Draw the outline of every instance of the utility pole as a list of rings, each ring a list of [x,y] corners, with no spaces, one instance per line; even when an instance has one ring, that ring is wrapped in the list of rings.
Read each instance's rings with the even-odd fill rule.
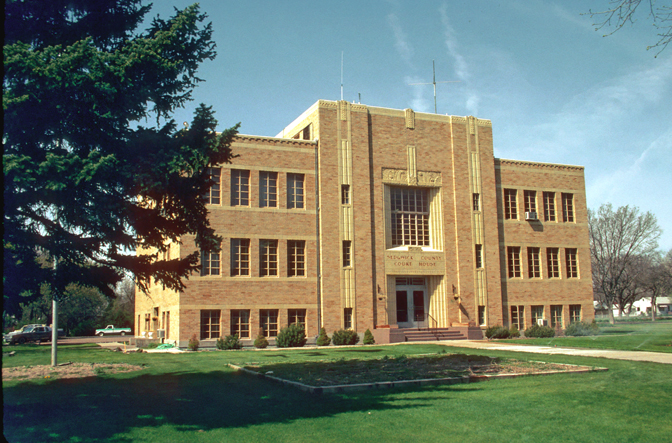
[[[432,84],[433,86],[434,92],[434,96],[435,114],[437,114],[437,107],[436,88],[436,84],[439,83],[450,83],[461,82],[459,81],[441,81],[437,82],[435,76],[435,62],[433,59],[433,82],[431,83],[412,83],[408,85],[427,85]]]
[[[56,285],[54,284],[51,289],[52,301],[52,323],[51,356],[51,367],[57,367],[57,351],[58,329],[58,309],[57,302]],[[58,259],[57,255],[54,259],[54,263],[53,267],[55,276],[57,272],[58,263]]]

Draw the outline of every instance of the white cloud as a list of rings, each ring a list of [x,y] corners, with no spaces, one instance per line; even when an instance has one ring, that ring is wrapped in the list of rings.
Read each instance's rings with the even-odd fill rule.
[[[387,21],[393,31],[395,39],[395,47],[400,56],[406,63],[411,64],[412,57],[414,52],[412,45],[408,41],[407,37],[400,24],[398,18],[395,13],[390,13],[387,17]]]
[[[406,76],[404,80],[406,84],[411,86],[413,93],[413,97],[411,101],[410,107],[416,111],[421,112],[433,112],[433,104],[426,98],[427,84],[417,84],[419,83],[423,83],[423,80],[418,77],[412,76]]]
[[[456,77],[462,82],[466,84],[461,88],[464,101],[464,106],[470,115],[478,115],[478,108],[480,101],[480,97],[476,90],[471,88],[469,84],[471,79],[471,73],[467,62],[464,56],[460,53],[458,43],[454,28],[451,25],[447,13],[447,7],[444,3],[439,10],[444,33],[444,41],[449,55],[452,59],[454,64],[454,70]]]
[[[461,81],[469,81],[470,76],[468,67],[464,57],[459,53],[458,48],[457,40],[455,36],[455,32],[448,19],[446,6],[444,3],[439,10],[442,23],[444,30],[445,43],[449,54],[453,59],[455,65],[454,69],[457,76]]]

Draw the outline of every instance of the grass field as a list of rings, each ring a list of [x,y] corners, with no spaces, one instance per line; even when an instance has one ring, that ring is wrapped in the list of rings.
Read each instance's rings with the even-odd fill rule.
[[[502,341],[519,344],[541,345],[543,346],[552,345],[571,347],[626,350],[631,351],[647,351],[672,353],[672,321],[658,321],[654,323],[649,321],[647,322],[627,322],[611,325],[607,323],[600,323],[600,335],[583,337],[561,337],[530,339],[502,340]]]
[[[209,352],[174,354],[124,354],[107,351],[91,345],[60,347],[59,361],[144,364],[143,371],[79,379],[19,381],[3,382],[5,436],[9,442],[239,442],[366,441],[555,442],[665,442],[672,433],[672,389],[670,365],[554,355],[542,357],[545,361],[607,367],[610,371],[585,374],[569,374],[490,381],[472,384],[358,392],[346,395],[313,395],[228,369],[226,363],[243,364],[301,363],[325,360],[363,360],[388,356],[430,354],[442,351],[476,354],[485,352],[446,348],[439,345],[412,345],[324,349]],[[50,364],[49,346],[14,346],[17,356],[3,359],[3,366]],[[489,351],[490,356],[514,357],[523,360],[540,360],[540,355]]]

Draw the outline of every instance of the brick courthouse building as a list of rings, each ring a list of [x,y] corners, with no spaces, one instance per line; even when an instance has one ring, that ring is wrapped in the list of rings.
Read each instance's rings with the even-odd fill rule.
[[[201,254],[202,272],[190,278],[182,294],[152,286],[149,297],[138,291],[136,298],[136,333],[158,335],[184,346],[195,333],[204,347],[213,344],[216,338],[236,332],[244,341],[254,339],[261,327],[271,339],[283,327],[295,321],[305,324],[307,336],[313,340],[322,326],[330,333],[343,327],[362,333],[369,328],[379,343],[405,341],[428,333],[428,337],[481,337],[482,328],[496,324],[515,325],[522,330],[541,319],[564,328],[572,321],[593,319],[593,304],[584,174],[583,167],[499,159],[494,157],[491,121],[474,118],[438,115],[320,100],[275,137],[239,135],[231,147],[238,158],[211,171],[220,182],[208,194],[211,225],[224,239],[220,253]],[[172,244],[166,258],[193,253],[193,239],[184,238],[181,245]]]

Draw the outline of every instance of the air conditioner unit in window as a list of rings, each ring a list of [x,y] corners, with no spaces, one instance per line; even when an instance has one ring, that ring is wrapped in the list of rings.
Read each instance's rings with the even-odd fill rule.
[[[548,326],[548,321],[544,319],[537,319],[537,325],[540,326]]]
[[[165,329],[157,329],[157,338],[163,339],[164,337],[165,339]]]
[[[536,220],[538,219],[537,214],[536,212],[525,212],[525,219],[528,220]]]

